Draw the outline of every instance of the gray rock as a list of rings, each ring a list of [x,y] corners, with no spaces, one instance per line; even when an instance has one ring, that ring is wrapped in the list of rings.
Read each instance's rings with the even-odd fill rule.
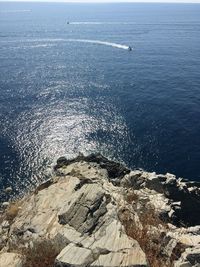
[[[64,224],[68,224],[78,231],[82,233],[91,233],[95,228],[98,224],[98,221],[106,212],[107,199],[104,192],[101,187],[96,184],[88,184],[81,188],[74,196],[74,201],[68,205],[67,204],[58,216],[59,220],[59,223]]]
[[[4,190],[7,194],[8,193],[12,192],[12,187],[8,187]]]
[[[189,262],[193,265],[198,264],[200,265],[200,244],[199,247],[191,248],[186,249],[185,253],[184,254],[186,255],[184,255],[187,261]]]
[[[141,196],[143,189],[146,193],[147,189],[154,191],[154,199],[160,194],[162,194],[164,202],[168,201],[168,209],[167,207],[168,216],[172,221],[175,225],[179,226],[179,227],[183,225],[190,226],[200,225],[200,204],[199,206],[200,198],[200,187],[199,183],[194,183],[188,182],[171,174],[167,173],[166,175],[158,175],[154,172],[150,173],[143,171],[138,170],[132,171],[129,174],[125,175],[121,181],[121,186],[131,187],[136,190],[138,190]],[[150,190],[148,194],[147,192],[146,196],[151,196]],[[161,214],[164,210],[162,208]],[[153,201],[150,202],[153,204]],[[190,216],[187,215],[190,214]]]
[[[110,179],[121,178],[126,174],[130,172],[130,170],[120,163],[119,162],[115,162],[106,158],[100,154],[99,153],[93,154],[87,155],[89,156],[84,156],[84,155],[80,153],[75,159],[69,160],[68,160],[64,157],[59,158],[55,167],[55,170],[57,170],[61,167],[67,166],[70,164],[72,164],[78,162],[78,163],[84,161],[88,163],[97,163],[102,169],[106,169],[108,173],[108,175]]]

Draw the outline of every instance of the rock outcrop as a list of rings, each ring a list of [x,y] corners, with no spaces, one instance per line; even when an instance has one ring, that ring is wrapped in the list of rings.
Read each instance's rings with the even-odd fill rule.
[[[15,216],[9,217],[9,206],[2,215],[0,231],[1,237],[0,267],[11,266],[15,267],[28,266],[25,262],[26,253],[24,251],[33,249],[36,243],[48,240],[57,252],[52,266],[59,267],[74,266],[102,266],[106,267],[129,266],[159,266],[154,264],[160,262],[161,267],[175,266],[179,267],[200,266],[200,193],[199,184],[180,179],[170,174],[158,175],[140,170],[131,171],[119,163],[110,161],[99,154],[86,156],[80,155],[75,159],[69,160],[63,157],[59,159],[54,169],[55,173],[54,177],[38,187],[35,192],[25,197],[20,202]],[[159,247],[158,252],[154,250]]]

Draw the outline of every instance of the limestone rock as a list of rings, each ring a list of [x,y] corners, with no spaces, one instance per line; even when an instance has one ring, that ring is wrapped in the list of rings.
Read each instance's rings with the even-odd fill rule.
[[[3,267],[22,267],[22,260],[19,254],[13,253],[0,253],[0,266]]]
[[[82,155],[84,154],[78,154],[80,155],[76,158],[71,160],[68,160],[64,157],[59,158],[55,167],[55,170],[57,170],[62,167],[65,166],[69,165],[75,162],[80,162],[82,161],[90,163],[96,163],[98,164],[100,168],[105,169],[107,170],[109,178],[111,179],[120,178],[124,176],[126,174],[130,172],[130,170],[120,163],[112,161],[102,156],[102,155],[98,153],[96,154],[91,154],[87,156]]]
[[[120,265],[121,266],[130,266],[134,267],[141,266],[147,266],[147,265],[144,253],[140,250],[133,248],[131,249],[127,249],[116,252],[111,252],[107,254],[101,254],[98,259],[91,264],[91,266],[96,267],[100,266],[109,267],[115,267]]]
[[[199,205],[200,197],[199,184],[180,179],[171,174],[159,175],[141,170],[131,171],[120,163],[112,162],[99,154],[86,156],[80,154],[77,158],[70,160],[63,157],[57,160],[54,177],[41,184],[33,193],[25,197],[20,203],[21,208],[13,221],[9,221],[9,225],[4,221],[0,229],[1,239],[5,245],[0,255],[0,260],[5,262],[3,266],[21,267],[21,265],[11,265],[16,263],[15,257],[20,262],[19,257],[13,253],[4,253],[12,248],[31,247],[36,241],[49,240],[59,249],[59,253],[55,260],[55,267],[77,266],[110,267],[150,266],[148,258],[136,239],[137,235],[132,235],[127,230],[130,223],[135,226],[131,231],[142,231],[146,229],[146,234],[153,233],[160,237],[160,240],[148,240],[145,242],[161,242],[163,247],[160,252],[168,261],[173,258],[176,267],[183,267],[198,266],[200,251],[200,220]],[[158,225],[143,225],[139,216],[147,210],[153,209],[160,218],[167,220],[166,227],[158,222]],[[122,220],[120,213],[125,210],[124,216],[126,220]],[[7,254],[11,255],[9,264]]]
[[[81,247],[77,247],[79,246],[73,244],[69,244],[69,245],[65,247],[57,257],[55,262],[55,266],[61,267],[70,266],[80,266],[84,267],[88,266],[94,261],[94,257],[91,250],[86,248]]]
[[[178,178],[174,175],[168,173],[165,175],[156,174],[155,172],[151,173],[146,172],[141,170],[135,170],[137,171],[132,171],[128,174],[124,176],[120,182],[121,186],[131,187],[139,191],[138,193],[142,196],[142,189],[148,199],[155,208],[159,209],[157,205],[159,202],[163,204],[160,206],[160,213],[167,211],[169,217],[173,219],[173,223],[180,227],[182,223],[188,226],[200,225],[200,207],[199,203],[200,197],[200,187],[199,183],[191,182],[182,178]],[[153,198],[149,197],[153,194]],[[190,214],[190,216],[187,215]]]
[[[182,254],[179,260],[175,262],[175,267],[190,266],[200,267],[200,245],[199,245],[195,247],[187,248]]]
[[[103,191],[101,186],[94,184],[87,184],[79,190],[75,192],[72,201],[69,203],[67,203],[58,215],[60,225],[61,224],[68,224],[78,231],[82,233],[91,233],[98,224],[98,220],[107,212],[106,206],[108,201],[106,197],[105,192]]]
[[[9,222],[6,220],[4,220],[1,225],[2,229],[8,229],[10,226]]]
[[[22,201],[22,207],[11,226],[9,234],[9,246],[20,246],[28,242],[30,245],[33,240],[41,240],[45,238],[51,239],[55,244],[61,248],[61,253],[56,257],[55,266],[97,266],[98,261],[103,262],[105,257],[105,266],[109,266],[110,256],[114,259],[112,264],[117,266],[122,262],[135,266],[141,263],[144,266],[148,266],[146,256],[139,245],[137,241],[127,236],[125,230],[118,217],[118,211],[120,206],[125,204],[121,188],[115,186],[109,180],[109,175],[107,169],[102,168],[95,162],[80,161],[65,165],[67,161],[63,159],[58,162],[63,167],[57,168],[58,177],[54,177],[53,181],[42,184],[31,196]],[[122,170],[119,164],[117,172],[121,174]],[[109,167],[114,165],[109,163]]]

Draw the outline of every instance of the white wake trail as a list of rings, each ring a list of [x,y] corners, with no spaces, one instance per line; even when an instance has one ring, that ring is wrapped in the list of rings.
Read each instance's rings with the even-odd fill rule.
[[[136,24],[133,22],[103,22],[93,21],[95,22],[89,21],[73,21],[75,22],[71,21],[73,22],[69,22],[66,24],[75,25],[127,25]]]
[[[68,24],[75,25],[101,25],[106,23],[98,22],[71,22]]]
[[[129,49],[129,46],[121,44],[110,42],[98,40],[82,39],[68,39],[60,38],[52,39],[43,38],[39,39],[28,39],[21,41],[23,40],[17,41],[0,41],[0,43],[16,43],[20,42],[23,44],[24,42],[27,43],[39,43],[37,44],[38,47],[44,46],[42,44],[38,44],[42,42],[45,42],[45,46],[47,46],[47,42],[49,43],[66,42],[75,42],[88,43],[92,44],[109,46],[115,48],[127,50]]]
[[[31,12],[31,10],[27,10],[23,9],[25,10],[1,10],[0,13],[20,13]]]
[[[69,42],[79,42],[88,43],[102,45],[110,46],[116,48],[128,50],[129,47],[127,45],[123,45],[116,43],[109,42],[97,40],[80,39],[79,39],[68,39]]]

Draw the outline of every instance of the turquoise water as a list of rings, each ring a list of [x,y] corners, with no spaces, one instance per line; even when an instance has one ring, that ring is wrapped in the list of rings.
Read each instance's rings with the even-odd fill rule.
[[[179,176],[200,181],[200,137],[200,5],[191,4],[87,4],[19,3],[0,3],[0,163],[0,189],[11,184],[18,193],[35,185],[44,179],[59,156],[74,157],[78,152],[89,153],[99,151],[112,159],[120,161],[132,168],[141,168],[162,173],[171,172]],[[133,51],[127,51],[128,46],[133,47]]]

